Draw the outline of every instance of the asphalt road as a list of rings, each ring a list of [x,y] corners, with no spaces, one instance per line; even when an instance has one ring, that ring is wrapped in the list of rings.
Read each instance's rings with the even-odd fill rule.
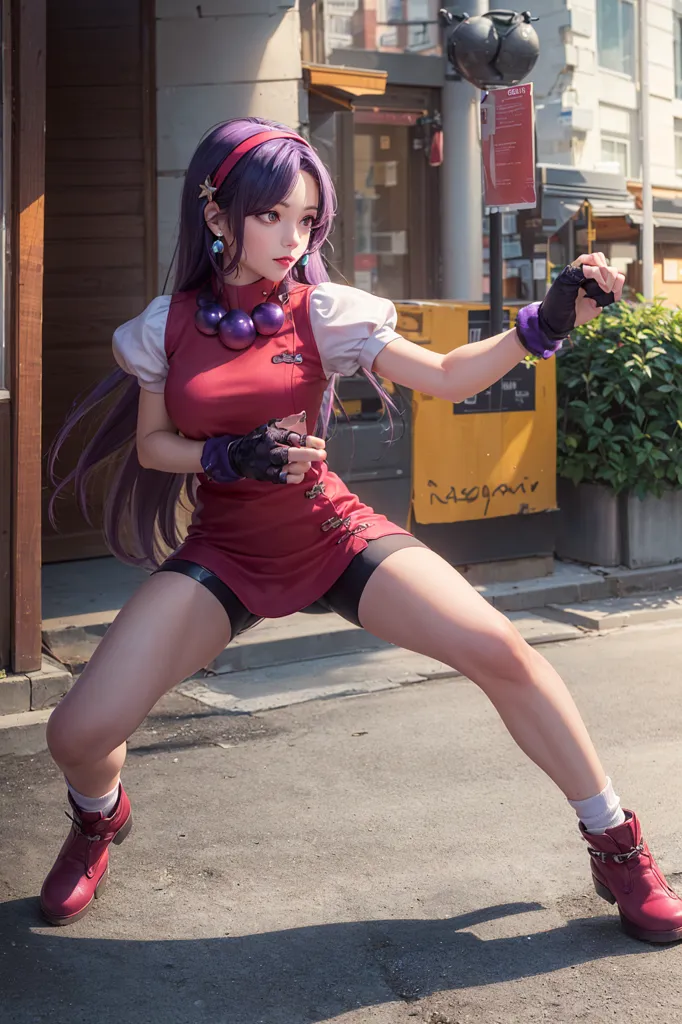
[[[113,852],[110,888],[87,917],[67,929],[51,929],[36,914],[36,893],[65,833],[63,785],[48,756],[0,759],[0,1020],[5,1024],[311,1024],[330,1020],[344,1024],[528,1024],[569,1021],[674,1024],[682,1021],[682,946],[656,949],[623,936],[613,909],[598,899],[590,884],[588,858],[563,797],[514,747],[490,706],[473,685],[460,679],[422,684],[356,698],[318,702],[247,717],[212,714],[177,695],[169,696],[136,736],[125,777],[137,820],[131,837]],[[571,686],[625,805],[636,807],[663,868],[682,891],[682,630],[667,625],[544,648]]]

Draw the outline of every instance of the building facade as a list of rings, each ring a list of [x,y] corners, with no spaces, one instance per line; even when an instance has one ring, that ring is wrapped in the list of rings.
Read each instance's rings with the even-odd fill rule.
[[[541,17],[536,27],[541,41],[541,57],[533,76],[535,86],[538,162],[548,166],[549,177],[575,184],[582,178],[586,200],[592,198],[589,229],[592,244],[598,244],[624,271],[633,290],[639,287],[640,188],[642,159],[639,93],[638,0],[543,0],[533,10]],[[649,155],[654,191],[655,249],[655,290],[677,305],[682,298],[682,204],[682,2],[678,0],[647,0],[648,50],[647,54],[652,142]],[[575,224],[560,227],[555,257],[567,255],[574,242],[584,242],[589,227],[583,211],[571,213]],[[623,182],[630,198],[623,194]]]
[[[57,509],[58,530],[49,525],[46,509],[51,488],[46,473],[46,453],[74,401],[112,370],[111,331],[136,313],[162,288],[173,252],[183,171],[196,144],[211,125],[230,116],[250,114],[273,117],[297,129],[306,122],[299,15],[294,0],[208,0],[200,5],[177,0],[120,0],[115,4],[93,4],[85,0],[7,0],[2,5],[3,118],[2,123],[2,230],[8,233],[2,292],[4,328],[0,345],[0,668],[23,672],[41,667],[40,565],[106,554],[98,528],[83,520],[72,499],[66,498]],[[68,446],[58,472],[70,466],[87,437],[82,433]],[[100,500],[95,495],[91,520],[97,524]]]
[[[420,294],[428,287],[426,262],[409,252],[407,237],[425,239],[412,187],[419,179],[419,196],[425,190],[424,167],[413,159],[410,133],[429,105],[424,88],[385,96],[387,72],[369,67],[343,68],[328,63],[317,42],[324,38],[312,7],[302,11],[294,0],[124,0],[112,4],[93,4],[85,0],[6,0],[2,5],[2,229],[9,241],[0,292],[4,328],[0,340],[0,671],[27,672],[41,665],[41,564],[106,555],[99,530],[82,517],[68,495],[57,507],[57,530],[48,521],[47,508],[51,487],[45,470],[50,446],[73,403],[112,370],[111,335],[116,326],[138,313],[154,295],[165,289],[176,242],[180,195],[185,168],[200,138],[215,123],[233,116],[264,115],[312,136],[326,155],[344,199],[335,237],[335,272],[387,292]],[[58,474],[70,467],[88,435],[79,433],[65,449]],[[104,483],[96,481],[90,519],[97,525]],[[356,157],[354,138],[355,107],[362,105]],[[361,224],[363,241],[355,248],[356,225]],[[372,149],[382,155],[377,178]]]
[[[0,666],[27,672],[40,666],[40,564],[105,555],[99,529],[84,521],[71,498],[60,502],[55,531],[45,515],[50,486],[45,473],[46,453],[74,400],[111,371],[111,332],[165,288],[176,242],[180,192],[189,156],[206,130],[224,118],[253,114],[272,118],[306,133],[326,161],[338,186],[339,212],[329,254],[334,277],[396,300],[442,297],[444,194],[468,204],[447,166],[440,167],[435,135],[451,76],[444,56],[437,0],[164,0],[120,0],[115,4],[93,4],[87,0],[3,0],[2,229],[9,242],[0,290],[3,330],[0,345]],[[537,0],[541,54],[533,76],[537,111],[538,209],[504,217],[505,297],[513,302],[541,296],[555,268],[586,247],[598,245],[626,271],[631,289],[637,289],[640,227],[636,0]],[[682,300],[682,0],[649,0],[657,287],[674,301]],[[60,471],[71,465],[86,437],[78,435],[67,450]],[[480,292],[488,292],[485,239]],[[97,524],[101,499],[94,497],[91,520]]]

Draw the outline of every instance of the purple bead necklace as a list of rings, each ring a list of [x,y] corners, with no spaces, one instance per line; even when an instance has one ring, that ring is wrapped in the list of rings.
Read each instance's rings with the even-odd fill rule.
[[[278,304],[271,302],[258,303],[250,316],[241,309],[226,309],[217,301],[211,288],[207,287],[198,294],[197,301],[197,311],[195,315],[195,325],[202,334],[209,336],[218,335],[220,341],[228,350],[241,351],[251,346],[258,335],[268,337],[277,333],[284,324],[284,312]]]

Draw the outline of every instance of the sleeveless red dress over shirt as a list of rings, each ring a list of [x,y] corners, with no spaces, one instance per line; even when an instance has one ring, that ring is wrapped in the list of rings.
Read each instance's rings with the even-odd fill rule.
[[[199,475],[197,503],[186,539],[173,556],[196,562],[219,577],[254,615],[279,618],[311,605],[324,594],[371,538],[408,533],[357,499],[326,463],[315,464],[300,485],[278,485],[246,479],[223,485]],[[165,334],[165,348],[169,366],[164,395],[168,413],[181,434],[196,441],[224,434],[246,434],[268,420],[281,419],[305,411],[308,430],[312,433],[327,383],[309,318],[310,285],[292,285],[282,303],[286,321],[276,336],[258,337],[251,347],[238,353],[227,350],[216,336],[203,336],[195,326],[197,291],[172,296]],[[230,307],[251,311],[266,295],[263,281],[249,286],[225,289],[224,296]]]

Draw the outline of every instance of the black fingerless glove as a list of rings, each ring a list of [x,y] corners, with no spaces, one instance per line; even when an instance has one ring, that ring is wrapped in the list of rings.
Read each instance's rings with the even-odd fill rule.
[[[207,440],[202,451],[201,464],[204,471],[211,480],[220,483],[230,483],[246,478],[274,483],[286,483],[287,477],[284,467],[289,461],[289,447],[305,447],[305,436],[289,430],[278,428],[271,421],[246,435],[225,435]]]
[[[614,293],[605,293],[594,279],[585,277],[581,268],[569,265],[558,275],[541,303],[534,303],[519,310],[516,323],[516,331],[524,347],[533,355],[547,359],[556,352],[575,326],[575,306],[580,288],[602,308],[614,302]]]

